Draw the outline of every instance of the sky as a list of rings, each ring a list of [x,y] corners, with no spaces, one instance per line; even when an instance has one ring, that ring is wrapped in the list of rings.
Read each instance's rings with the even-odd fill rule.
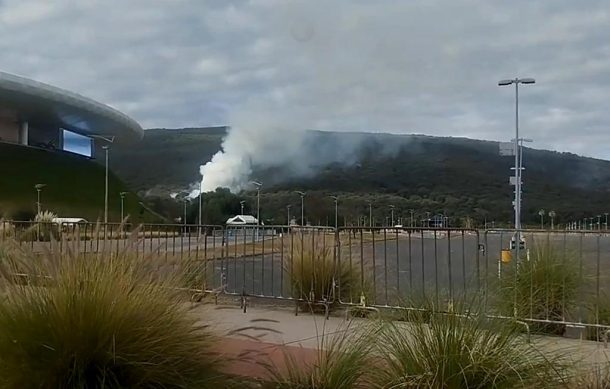
[[[610,108],[610,3],[602,1],[549,0],[545,1],[435,0],[383,1],[254,0],[250,1],[158,0],[90,0],[86,1],[50,0],[0,0],[0,69],[80,93],[124,111],[147,128],[171,128],[247,124],[251,117],[272,117],[275,128],[392,132],[463,137],[507,141],[514,137],[514,88],[497,86],[498,79],[534,76],[537,84],[520,87],[521,135],[534,140],[532,146],[610,159]]]

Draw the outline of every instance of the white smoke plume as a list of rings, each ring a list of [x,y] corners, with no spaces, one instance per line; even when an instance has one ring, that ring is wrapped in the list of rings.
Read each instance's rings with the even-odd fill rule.
[[[404,52],[405,38],[401,27],[402,19],[391,12],[377,13],[374,6],[360,8],[356,14],[345,18],[340,7],[325,7],[326,2],[274,2],[272,17],[266,20],[264,38],[255,44],[251,53],[254,59],[262,52],[260,65],[245,72],[258,81],[256,92],[249,101],[238,106],[232,106],[233,112],[229,114],[230,129],[219,152],[200,171],[202,175],[201,191],[206,192],[224,186],[236,192],[246,187],[252,178],[252,168],[272,169],[277,166],[290,172],[293,177],[310,174],[329,162],[353,163],[362,140],[356,136],[327,148],[308,140],[308,129],[357,132],[383,130],[409,130],[409,119],[400,119],[403,107],[412,103],[401,96],[408,84],[406,70],[410,59]],[[275,59],[273,63],[263,62],[270,57]],[[392,118],[380,122],[378,118]]]

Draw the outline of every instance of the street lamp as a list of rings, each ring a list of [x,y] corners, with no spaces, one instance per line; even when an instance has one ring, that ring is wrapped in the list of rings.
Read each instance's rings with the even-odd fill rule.
[[[548,214],[549,218],[550,216],[551,226],[551,230],[554,230],[554,219],[556,216],[556,212],[553,210],[551,210]]]
[[[240,210],[241,213],[239,214],[244,215],[244,207],[245,201],[243,200],[241,201],[240,202],[240,208],[241,212]]]
[[[368,201],[369,209],[369,227],[372,228],[373,226],[373,222],[372,205],[372,201]]]
[[[521,172],[521,162],[519,146],[519,93],[519,84],[534,84],[536,79],[530,78],[499,80],[498,85],[503,86],[515,85],[515,135],[514,144],[515,164],[514,168],[515,172],[515,196],[514,203],[515,225],[515,250],[517,259],[519,259],[521,219]]]
[[[600,230],[601,230],[601,216],[599,213],[597,216],[597,229]]]
[[[394,211],[395,207],[394,205],[390,205],[389,207],[391,211],[391,221],[392,225],[390,226],[394,227],[395,226],[394,215]]]
[[[185,231],[186,233],[187,217],[187,211],[188,197],[185,196],[182,201],[183,201],[184,207],[184,218],[183,223],[185,227]]]
[[[40,214],[41,212],[41,193],[42,189],[47,185],[45,184],[39,183],[34,186],[37,192],[37,214]]]
[[[609,213],[607,211],[605,214],[604,212],[605,218],[605,230],[608,230],[608,217]]]
[[[410,227],[413,228],[414,226],[414,210],[412,209],[408,210],[410,211]]]
[[[108,173],[109,151],[109,146],[105,145],[106,146],[102,146],[102,148],[105,152],[105,187],[104,208],[104,224],[107,225],[108,221]]]
[[[290,208],[293,206],[289,204],[289,205],[286,206],[287,210],[287,226],[290,226]]]
[[[336,196],[332,196],[331,194],[330,199],[331,197],[334,201],[335,205],[335,229],[339,228],[338,227],[338,197]]]
[[[305,225],[304,216],[304,198],[306,194],[305,192],[300,191],[296,191],[296,193],[300,195],[301,201],[301,226],[303,226]]]
[[[541,229],[544,229],[544,219],[545,211],[544,209],[540,209],[538,212],[539,217],[540,215],[541,221]]]
[[[253,184],[256,186],[257,194],[257,223],[256,236],[256,240],[258,240],[258,235],[259,231],[258,227],[261,223],[260,218],[260,193],[262,185],[262,183],[258,181],[252,181],[252,185]]]
[[[121,219],[121,223],[123,223],[124,219],[124,199],[126,195],[129,192],[121,192],[119,193],[120,197],[120,209]]]

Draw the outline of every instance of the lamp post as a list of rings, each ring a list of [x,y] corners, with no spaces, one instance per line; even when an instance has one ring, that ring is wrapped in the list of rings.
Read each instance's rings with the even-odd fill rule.
[[[201,237],[202,227],[202,196],[201,183],[200,185],[200,189],[198,199],[198,235],[199,239]]]
[[[601,214],[598,214],[597,217],[597,229],[600,230],[601,230]]]
[[[515,219],[514,223],[515,227],[515,251],[517,260],[519,260],[519,254],[521,238],[520,239],[521,219],[521,160],[519,146],[519,84],[534,84],[536,79],[530,78],[516,78],[514,79],[502,80],[498,82],[498,86],[507,86],[513,84],[515,85],[515,135],[514,144],[515,164],[514,169],[515,173],[514,177],[515,181],[514,213]]]
[[[604,229],[607,230],[608,230],[608,217],[609,213],[607,211],[605,214],[604,212],[605,218]]]
[[[108,223],[108,174],[109,152],[109,146],[105,145],[106,146],[102,146],[102,148],[105,152],[105,186],[104,207],[104,224],[107,225]]]
[[[339,228],[338,227],[338,196],[329,196],[334,200],[335,206],[335,229]]]
[[[185,234],[186,233],[187,217],[187,211],[188,197],[185,196],[182,201],[183,201],[184,207],[184,218],[183,222],[185,230]]]
[[[373,220],[372,205],[372,201],[368,201],[369,211],[369,226],[372,230],[373,224]]]
[[[430,226],[430,212],[425,212],[426,214],[426,227],[429,228]]]
[[[41,195],[42,189],[47,185],[45,184],[39,183],[34,186],[37,192],[37,214],[40,214],[41,212]]]
[[[541,229],[544,229],[544,219],[545,211],[544,209],[540,209],[538,212],[539,217],[540,215],[541,225]]]
[[[259,231],[259,227],[261,223],[260,216],[260,193],[262,185],[262,182],[258,181],[252,181],[252,185],[253,184],[256,186],[257,194],[257,221],[256,236],[256,240],[258,240]]]
[[[287,226],[290,226],[290,221],[291,223],[290,216],[290,210],[292,206],[293,205],[288,205],[286,206],[287,212]]]
[[[410,227],[413,228],[414,226],[414,210],[412,209],[408,210],[410,211]]]
[[[127,194],[127,192],[121,192],[119,193],[120,197],[120,209],[121,219],[121,223],[123,223],[124,219],[124,201],[125,197]]]
[[[300,195],[301,201],[301,225],[302,227],[305,226],[304,213],[304,198],[306,194],[305,192],[300,191],[296,191],[296,193]]]
[[[389,207],[391,211],[391,226],[393,227],[395,226],[394,211],[395,207],[394,205],[390,205]]]
[[[243,200],[241,201],[240,202],[240,214],[243,215],[244,215],[244,207],[245,201]]]
[[[554,230],[554,219],[556,216],[556,212],[553,210],[552,210],[548,213],[549,219],[550,217],[551,226],[551,230]]]

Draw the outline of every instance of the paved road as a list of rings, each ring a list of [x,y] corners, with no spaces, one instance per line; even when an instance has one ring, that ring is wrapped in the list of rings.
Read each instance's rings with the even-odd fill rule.
[[[497,279],[499,267],[503,270],[515,265],[516,261],[499,266],[502,249],[508,248],[511,234],[501,233],[475,234],[456,232],[449,234],[418,234],[400,236],[396,239],[379,239],[374,242],[353,240],[350,245],[341,245],[339,258],[342,264],[359,270],[363,267],[365,276],[374,281],[373,286],[378,304],[396,304],[397,299],[423,295],[424,290],[428,296],[438,293],[442,296],[452,295],[456,297],[486,286],[490,280]],[[225,259],[214,261],[214,274],[209,267],[209,282],[219,287],[222,271],[230,292],[240,293],[243,289],[247,294],[271,296],[291,295],[288,270],[292,260],[290,256],[277,251],[255,256],[236,257],[232,255]],[[609,287],[610,271],[610,237],[597,235],[557,234],[526,234],[526,240],[531,256],[536,245],[548,241],[559,252],[576,261],[589,289],[595,291],[599,277],[601,290]],[[349,291],[351,301],[358,302],[360,290]]]
[[[459,296],[485,286],[488,281],[497,277],[502,249],[508,248],[512,232],[493,232],[481,233],[453,231],[449,235],[445,232],[419,232],[395,234],[389,231],[385,234],[376,234],[373,242],[371,234],[342,235],[338,258],[341,264],[358,270],[362,268],[367,279],[374,280],[370,287],[374,289],[377,304],[395,305],[400,298],[426,295]],[[224,258],[220,255],[223,242],[222,236],[209,236],[198,240],[196,234],[182,236],[144,238],[132,249],[139,253],[157,253],[164,256],[195,258],[213,260],[202,266],[205,270],[209,285],[216,288],[225,283],[229,292],[239,293],[243,291],[250,295],[277,296],[300,295],[291,290],[288,271],[291,267],[291,261],[299,261],[299,255],[291,256],[287,254],[301,235],[292,234],[258,237],[266,243],[256,243],[255,236],[234,234],[225,239]],[[610,236],[598,234],[576,234],[572,233],[536,234],[526,233],[525,238],[530,251],[537,244],[548,242],[559,252],[564,252],[577,261],[590,289],[596,290],[598,277],[600,289],[608,288],[610,268]],[[83,241],[81,251],[91,252],[106,248],[113,250],[125,249],[127,240],[115,239],[106,241]],[[321,233],[314,236],[317,241],[332,244],[334,235]],[[361,292],[358,287],[348,291],[347,299],[357,303]],[[33,243],[34,248],[40,250],[49,243]],[[516,260],[508,264],[500,265],[501,270],[515,265]],[[254,255],[250,253],[261,251],[265,253]]]

